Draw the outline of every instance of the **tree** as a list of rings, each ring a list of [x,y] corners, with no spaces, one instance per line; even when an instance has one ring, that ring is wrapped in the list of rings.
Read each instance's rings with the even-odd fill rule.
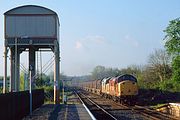
[[[24,91],[25,90],[24,79],[24,74],[25,73],[21,72],[20,77],[20,91]]]
[[[124,74],[131,74],[137,77],[142,73],[142,66],[138,65],[140,66],[136,65],[131,65],[126,68],[122,69],[121,68],[121,73]]]
[[[170,55],[164,50],[158,49],[160,50],[155,50],[155,52],[151,54],[150,55],[148,61],[149,65],[147,66],[150,68],[147,68],[151,71],[148,73],[153,73],[150,75],[154,75],[152,77],[152,78],[156,78],[158,77],[159,79],[161,82],[171,77],[171,72],[172,74],[170,64]],[[153,77],[154,76],[158,76],[156,77]]]
[[[177,19],[170,21],[170,22],[169,26],[163,31],[166,32],[165,40],[166,40],[165,46],[168,52],[175,56],[179,56],[180,54],[180,18],[177,18]]]
[[[106,77],[113,77],[117,76],[121,74],[121,71],[116,68],[115,69],[111,68],[107,68],[103,66],[96,66],[91,73],[91,75],[93,80],[102,79]]]
[[[93,80],[98,79],[102,79],[106,76],[104,75],[105,73],[105,67],[103,66],[96,66],[91,73],[92,75],[92,79],[95,79]]]
[[[172,63],[173,69],[173,80],[180,83],[180,55],[175,57],[174,58]]]
[[[43,86],[44,85],[49,86],[51,84],[50,81],[50,76],[49,76],[44,73],[43,74],[42,72],[41,77],[36,78],[35,81],[35,85],[39,87]]]
[[[172,77],[174,81],[180,82],[180,18],[177,18],[177,19],[170,21],[170,22],[168,26],[164,32],[166,33],[165,40],[166,40],[165,45],[166,50],[172,55],[172,63],[173,73],[173,77]]]

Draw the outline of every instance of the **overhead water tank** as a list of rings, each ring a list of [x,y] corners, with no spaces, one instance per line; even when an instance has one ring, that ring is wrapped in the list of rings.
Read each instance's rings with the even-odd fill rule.
[[[54,43],[54,40],[59,40],[59,22],[58,15],[53,11],[47,8],[39,6],[31,5],[25,5],[27,6],[22,6],[14,8],[4,13],[5,17],[5,42],[7,46],[15,44],[14,40],[17,38],[19,40],[18,42],[23,45],[29,44],[29,40],[33,41],[33,44],[37,45],[40,44],[49,44]]]

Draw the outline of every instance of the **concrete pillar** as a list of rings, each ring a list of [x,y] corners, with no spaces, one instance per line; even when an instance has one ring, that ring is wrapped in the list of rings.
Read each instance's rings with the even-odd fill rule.
[[[34,87],[33,83],[34,83],[35,78],[34,77],[35,76],[35,70],[37,69],[35,67],[37,66],[35,65],[35,49],[32,47],[29,48],[29,70],[31,70],[31,78],[32,78],[32,89]],[[32,69],[30,69],[32,67]],[[30,66],[32,66],[30,67]]]
[[[18,49],[17,51],[17,55],[15,55],[15,73],[14,71],[15,75],[15,90],[17,93],[20,89],[20,54]]]
[[[4,74],[3,87],[3,93],[6,93],[7,91],[7,47],[5,45],[4,50]]]
[[[59,104],[60,100],[59,99],[59,92],[60,94],[59,89],[59,77],[60,79],[59,74],[60,73],[59,66],[59,60],[60,62],[59,57],[59,45],[57,41],[55,41],[54,44],[54,57],[55,55],[54,64],[54,104]]]
[[[15,48],[14,52],[15,52],[14,56],[15,54],[15,63],[14,61],[15,65],[14,69],[15,71],[14,72],[15,84],[14,82],[15,87],[15,91],[18,92],[20,87],[20,68],[19,70],[20,66],[20,51],[18,47],[18,38],[15,38],[15,46],[14,46]]]
[[[14,48],[11,48],[10,51],[11,52],[10,57],[10,81],[9,88],[9,92],[11,92],[15,91],[15,55]]]

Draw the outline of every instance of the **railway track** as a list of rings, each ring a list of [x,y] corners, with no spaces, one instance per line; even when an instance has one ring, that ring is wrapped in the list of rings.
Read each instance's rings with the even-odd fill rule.
[[[103,119],[110,120],[119,120],[111,114],[100,106],[93,101],[89,98],[83,94],[78,92],[74,91],[82,102],[86,105],[93,115],[94,115],[95,119],[100,120],[105,120]]]
[[[118,107],[116,104],[112,104],[112,102],[105,99],[103,100],[100,99],[96,96],[91,96],[85,93],[84,94],[81,90],[81,92],[77,92],[77,93],[84,102],[93,115],[94,115],[97,120],[105,120],[103,119],[110,120],[120,120],[118,119],[125,120],[130,120],[134,119],[139,120],[144,120],[142,116],[138,114],[135,113],[133,114],[131,109],[130,108],[126,108],[126,109],[121,106],[118,105]]]
[[[144,107],[135,105],[136,106],[129,106],[123,105],[119,103],[117,103],[111,100],[109,100],[102,98],[99,96],[88,92],[88,93],[84,91],[80,91],[82,92],[78,93],[81,98],[82,99],[86,102],[84,103],[89,105],[86,106],[88,106],[90,110],[93,114],[93,115],[98,117],[101,116],[106,116],[99,112],[100,111],[99,109],[103,110],[101,111],[107,111],[105,112],[109,114],[114,117],[110,118],[112,119],[119,119],[128,120],[132,119],[139,120],[177,120],[179,119],[173,116],[158,112],[154,110],[148,109]],[[94,106],[98,107],[96,108],[92,107]],[[100,118],[98,119],[102,119],[104,118]],[[103,117],[106,118],[108,117]]]

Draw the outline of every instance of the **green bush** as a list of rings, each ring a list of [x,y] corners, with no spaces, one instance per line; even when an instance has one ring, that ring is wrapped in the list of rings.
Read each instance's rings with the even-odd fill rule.
[[[146,82],[146,84],[144,81],[144,83],[140,81],[139,80],[138,86],[139,84],[139,88],[144,89],[155,89],[163,91],[178,92],[180,92],[180,83],[178,81],[170,80],[165,80],[161,82],[153,82],[155,83],[149,82],[150,83]]]
[[[165,80],[167,81],[159,82],[159,89],[163,91],[173,91],[174,86],[172,82],[169,80]]]
[[[45,99],[46,103],[48,101],[53,101],[53,98],[54,90],[53,86],[40,86],[42,87],[38,87],[38,89],[43,88],[45,93]]]
[[[3,93],[3,87],[0,87],[0,94]]]
[[[173,87],[174,92],[180,92],[180,82],[176,81],[173,83],[174,89]]]
[[[166,81],[159,82],[157,86],[156,85],[156,89],[158,89],[164,91],[176,92],[180,92],[180,85],[177,81],[169,80],[164,80]]]

